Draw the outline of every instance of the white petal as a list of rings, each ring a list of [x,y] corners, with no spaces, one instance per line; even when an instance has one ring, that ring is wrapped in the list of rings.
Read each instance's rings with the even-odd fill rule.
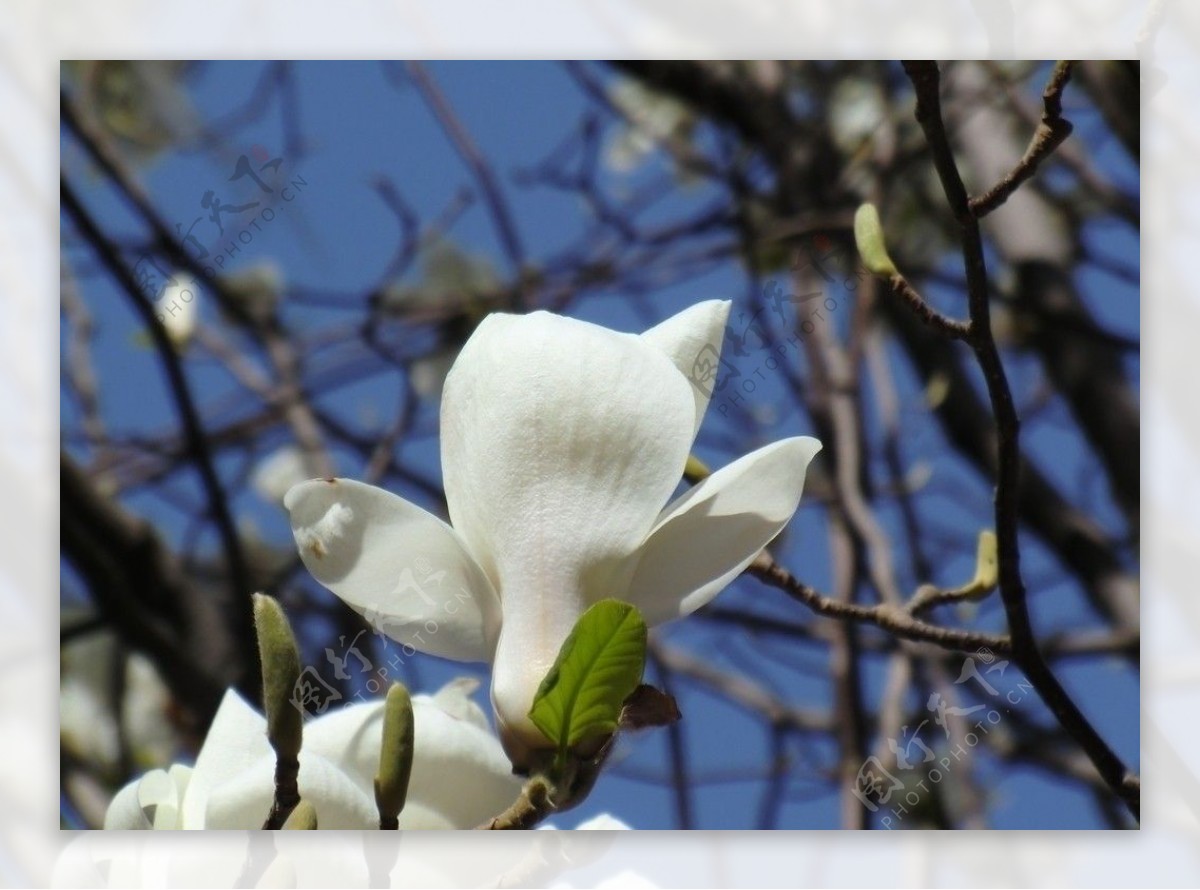
[[[424,805],[410,797],[406,801],[404,809],[398,818],[398,830],[442,830],[467,829],[477,827],[473,825],[456,825],[443,814]],[[409,886],[418,886],[414,884]]]
[[[512,766],[494,734],[468,720],[459,719],[447,713],[431,701],[423,701],[419,697],[414,699],[415,731],[415,755],[409,793],[410,798],[428,810],[438,813],[456,828],[473,828],[507,808],[519,794],[522,781],[512,774]]]
[[[440,417],[443,473],[452,523],[500,589],[504,618],[493,671],[493,701],[505,732],[525,733],[537,744],[542,738],[526,717],[534,692],[580,613],[595,599],[620,593],[628,579],[629,558],[647,534],[678,481],[692,443],[696,410],[690,384],[665,355],[638,337],[538,311],[525,317],[493,313],[476,329],[447,378]]]
[[[370,787],[378,768],[384,701],[380,699],[371,702],[351,704],[331,711],[305,724],[302,749],[334,764],[351,776],[365,788]]]
[[[236,691],[230,689],[225,694],[203,744],[183,797],[181,812],[181,827],[188,829],[203,828],[208,795],[212,790],[229,781],[265,756],[273,756],[266,735],[266,722],[264,717],[253,709]]]
[[[109,830],[115,829],[122,830],[132,829],[141,830],[148,830],[152,828],[151,822],[143,808],[140,800],[139,787],[144,777],[140,777],[122,787],[114,796],[107,809],[104,822],[104,829]]]
[[[486,731],[490,731],[490,724],[484,710],[471,698],[481,685],[479,679],[474,677],[459,677],[447,683],[429,698],[431,702],[450,716],[474,725]]]
[[[401,815],[401,827],[431,827],[431,812],[454,828],[471,828],[506,808],[518,795],[520,784],[496,737],[485,727],[478,726],[473,719],[462,719],[446,712],[433,697],[414,695],[415,753],[408,800],[427,815],[418,819],[418,808]],[[303,750],[334,764],[365,790],[370,790],[377,771],[382,733],[382,701],[348,706],[318,718],[306,727]]]
[[[106,812],[104,824],[105,829],[169,830],[181,828],[180,815],[181,803],[192,773],[192,768],[184,765],[174,764],[166,771],[159,769],[153,770],[123,787],[113,798]]]
[[[453,529],[428,512],[384,490],[348,479],[308,481],[289,490],[284,502],[290,514],[293,531],[303,561],[314,577],[358,612],[362,613],[376,630],[423,652],[461,661],[490,661],[499,622],[499,604],[494,590]]]
[[[301,798],[310,801],[316,810],[319,829],[378,829],[378,815],[373,795],[334,764],[309,751],[301,750],[298,783]],[[205,827],[211,829],[260,829],[270,811],[274,793],[274,775],[275,761],[273,755],[262,759],[240,775],[216,788],[209,795]]]
[[[667,319],[642,335],[642,339],[667,355],[692,385],[696,411],[693,436],[698,432],[710,399],[713,383],[711,376],[715,371],[721,354],[723,338],[731,305],[730,301],[711,300],[699,303]]]
[[[691,613],[711,600],[785,527],[798,507],[808,464],[821,448],[821,442],[808,436],[783,440],[754,451],[708,477],[668,506],[643,548],[628,598],[641,610],[648,623],[655,624]]]
[[[143,810],[152,821],[154,830],[170,830],[178,828],[180,823],[179,815],[180,803],[178,788],[169,774],[163,770],[153,770],[144,776],[138,787],[138,801]]]
[[[166,774],[171,784],[171,788],[166,798],[156,809],[153,820],[155,830],[172,829],[181,829],[185,827],[182,823],[182,803],[193,772],[193,768],[180,764],[172,764]]]

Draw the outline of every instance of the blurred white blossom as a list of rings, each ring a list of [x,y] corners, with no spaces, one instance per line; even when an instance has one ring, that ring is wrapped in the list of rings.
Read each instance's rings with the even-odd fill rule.
[[[610,91],[611,102],[627,117],[628,123],[618,129],[609,141],[605,153],[606,161],[611,168],[619,172],[630,172],[642,164],[662,143],[689,135],[694,121],[687,106],[665,94],[651,90],[632,80],[623,80],[616,83]]]
[[[197,325],[200,290],[193,277],[183,272],[176,272],[164,289],[154,308],[157,317],[165,329],[168,336],[177,349],[181,349],[189,343]]]
[[[251,476],[251,484],[255,492],[266,501],[275,504],[281,504],[287,492],[294,486],[314,476],[312,465],[298,446],[286,445],[271,453],[258,463]]]

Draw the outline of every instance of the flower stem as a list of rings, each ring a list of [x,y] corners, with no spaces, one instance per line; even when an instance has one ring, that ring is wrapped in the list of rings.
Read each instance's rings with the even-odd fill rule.
[[[285,821],[300,801],[298,786],[299,760],[294,757],[289,758],[279,757],[276,762],[275,777],[275,792],[272,808],[263,826],[263,830],[277,830],[282,828]]]

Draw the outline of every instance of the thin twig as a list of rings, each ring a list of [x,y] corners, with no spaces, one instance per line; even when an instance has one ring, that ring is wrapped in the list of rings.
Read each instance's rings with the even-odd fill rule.
[[[1073,125],[1062,117],[1061,95],[1070,79],[1072,62],[1063,60],[1056,64],[1043,92],[1044,111],[1041,120],[1023,156],[1010,173],[984,194],[969,200],[969,208],[977,218],[982,218],[1004,203],[1022,184],[1034,175],[1041,162],[1051,155],[1068,137],[1073,129]]]
[[[746,676],[723,669],[682,649],[666,645],[658,641],[651,641],[651,650],[658,664],[683,677],[701,684],[743,709],[762,716],[769,724],[804,734],[829,732],[834,728],[832,720],[822,713],[801,708],[777,696]]]
[[[246,305],[231,294],[227,285],[211,272],[210,268],[195,258],[170,229],[138,183],[79,114],[65,92],[60,92],[60,114],[62,122],[78,141],[92,161],[96,164],[153,234],[155,243],[175,266],[188,272],[205,291],[212,293],[223,310],[254,336],[257,330],[254,319]]]
[[[297,758],[277,757],[274,779],[274,796],[271,810],[263,826],[264,830],[281,830],[288,817],[300,801],[298,785],[299,762]]]
[[[482,191],[485,202],[514,272],[519,277],[524,274],[525,253],[515,221],[504,198],[492,169],[424,67],[418,62],[413,61],[406,64],[406,71],[458,153],[475,177]]]
[[[906,606],[906,610],[911,614],[918,615],[936,606],[944,605],[949,603],[975,601],[986,597],[991,594],[994,588],[980,589],[977,585],[969,584],[957,588],[949,589],[941,588],[931,584],[922,584],[917,590]]]
[[[477,828],[481,830],[530,830],[553,813],[555,808],[551,798],[551,786],[541,777],[534,777],[526,783],[517,799],[506,810]]]
[[[897,272],[888,279],[892,291],[904,301],[907,306],[913,310],[918,317],[928,325],[954,339],[965,339],[970,334],[970,322],[952,318],[937,310],[923,298],[901,273]]]
[[[955,651],[974,652],[986,647],[997,653],[1011,652],[1011,641],[1005,636],[974,631],[941,627],[916,619],[903,608],[889,604],[864,605],[844,602],[825,596],[795,578],[764,550],[745,571],[750,574],[780,589],[818,614],[827,617],[872,624],[898,637],[914,641],[930,643]]]
[[[670,767],[676,814],[676,828],[683,830],[695,828],[691,791],[693,783],[689,780],[686,741],[682,721],[676,721],[667,726],[667,738],[670,761]],[[657,649],[652,649],[649,655],[650,661],[656,666],[659,684],[663,692],[674,698],[674,684],[671,670],[658,655]]]

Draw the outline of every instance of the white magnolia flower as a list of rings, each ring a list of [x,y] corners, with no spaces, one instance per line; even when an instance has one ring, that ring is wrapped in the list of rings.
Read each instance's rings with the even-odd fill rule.
[[[261,827],[273,802],[275,757],[266,739],[266,720],[232,690],[225,695],[194,767],[175,764],[167,770],[154,770],[120,790],[111,802],[105,821],[105,829],[253,829]],[[521,787],[481,711],[468,697],[470,685],[454,682],[435,695],[414,695],[415,752],[408,798],[398,823],[401,829],[472,828],[508,807]],[[375,829],[379,823],[373,789],[381,745],[383,701],[348,705],[305,724],[298,783],[301,796],[314,804],[320,829]]]
[[[616,131],[607,146],[605,157],[610,167],[621,173],[631,172],[647,159],[661,144],[687,136],[693,125],[693,119],[687,106],[664,93],[648,89],[633,80],[622,80],[617,82],[610,92],[610,98],[626,119],[626,123]]]
[[[636,605],[651,626],[685,615],[708,603],[782,530],[797,509],[807,466],[821,444],[808,436],[781,440],[736,460],[671,502],[707,406],[711,382],[693,375],[716,367],[730,303],[712,300],[694,306],[638,336],[543,312],[520,316],[493,313],[476,328],[447,378],[441,409],[442,470],[452,527],[419,507],[380,489],[350,480],[313,480],[293,488],[285,499],[302,559],[314,577],[390,636],[423,652],[452,659],[493,663],[492,698],[506,750],[517,766],[528,766],[532,750],[551,746],[527,716],[534,694],[580,614],[599,598],[614,597]]]
[[[62,747],[76,758],[104,769],[115,769],[120,759],[120,730],[116,716],[112,690],[112,682],[116,645],[114,637],[107,633],[93,633],[63,646],[60,658],[61,670],[59,705],[60,736]],[[70,618],[64,609],[64,627],[92,616],[84,610],[71,610],[78,614]]]

